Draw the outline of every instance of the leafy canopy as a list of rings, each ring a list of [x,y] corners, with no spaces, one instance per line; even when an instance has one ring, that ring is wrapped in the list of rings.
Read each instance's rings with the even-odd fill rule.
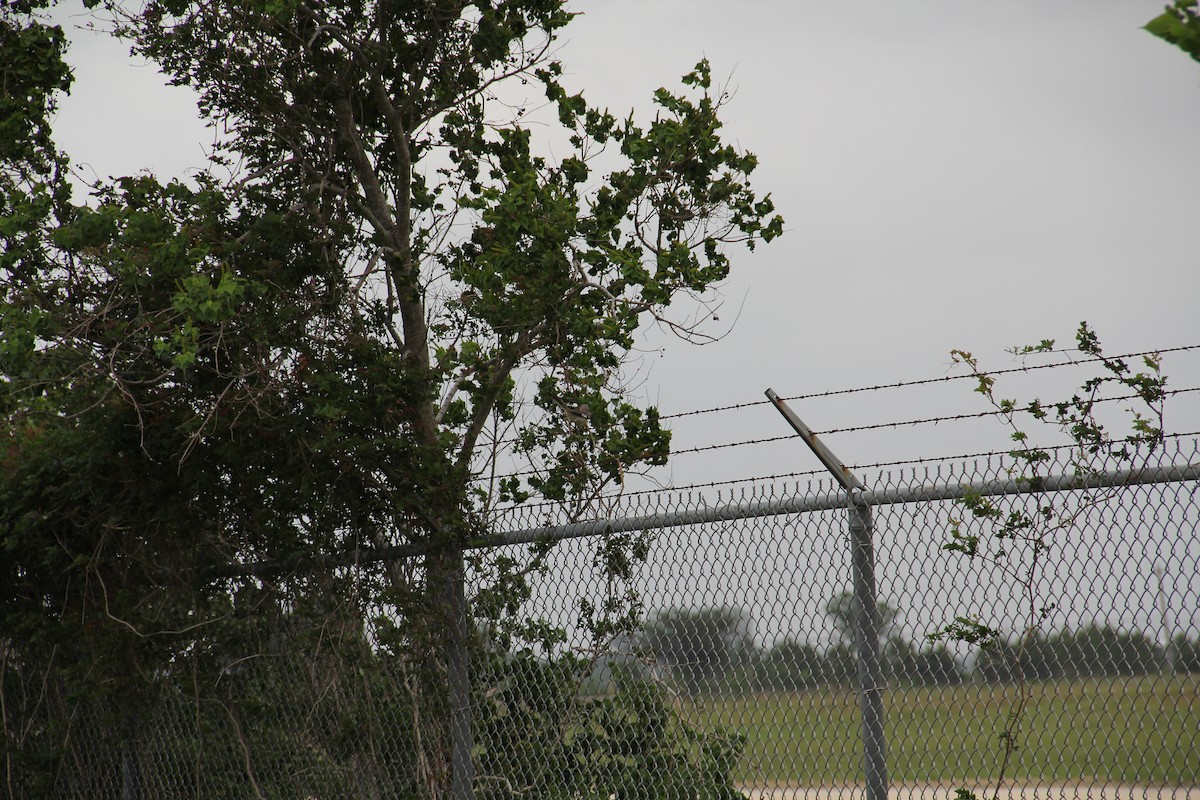
[[[185,182],[141,174],[95,182],[84,199],[73,194],[69,156],[56,149],[51,131],[56,99],[72,85],[64,32],[39,15],[51,2],[25,1],[0,7],[0,548],[0,624],[7,648],[21,644],[22,681],[53,668],[67,689],[144,685],[185,654],[227,645],[199,644],[231,615],[345,604],[389,647],[423,658],[453,625],[442,607],[464,608],[463,543],[487,530],[492,508],[537,496],[574,502],[582,515],[600,490],[668,457],[669,439],[655,408],[640,408],[625,395],[621,367],[641,326],[657,321],[687,338],[704,338],[695,306],[729,273],[731,245],[754,247],[781,234],[783,221],[748,182],[757,160],[722,141],[720,111],[727,98],[703,60],[684,76],[680,90],[657,89],[652,119],[613,115],[566,86],[552,43],[573,15],[557,0],[374,0],[103,3],[122,38],[200,98],[200,111],[221,134],[207,170]],[[522,582],[545,552],[535,550],[532,563],[479,559],[478,614],[512,614],[528,594]],[[419,570],[362,558],[397,549],[429,554]],[[452,653],[445,668],[457,704],[465,690]],[[645,549],[622,554],[615,543],[606,563],[627,568]]]
[[[518,613],[547,551],[463,558],[462,546],[487,530],[495,507],[536,497],[569,501],[584,515],[599,491],[668,456],[670,439],[655,409],[638,407],[626,394],[621,368],[639,329],[654,321],[689,339],[704,339],[702,302],[730,271],[729,247],[769,241],[783,231],[771,201],[749,186],[757,160],[722,141],[719,113],[726,99],[703,60],[684,76],[680,90],[657,89],[652,119],[613,115],[566,86],[552,43],[574,15],[558,0],[295,0],[100,2],[131,47],[199,96],[201,112],[220,134],[207,170],[185,182],[141,174],[94,182],[83,199],[73,193],[69,156],[55,148],[52,126],[56,99],[72,85],[64,32],[41,15],[51,0],[29,0],[0,6],[0,542],[0,616],[7,705],[38,736],[15,747],[18,781],[40,781],[38,765],[65,756],[79,703],[122,697],[122,715],[174,680],[200,701],[228,690],[228,667],[276,650],[283,632],[311,620],[352,654],[346,670],[400,669],[411,709],[429,709],[416,752],[394,762],[435,765],[412,780],[433,795],[472,785],[473,744],[461,734],[449,745],[445,720],[470,706],[469,621],[500,628],[506,644],[561,642],[562,633]],[[632,538],[608,541],[598,563],[618,582],[648,546]],[[618,623],[598,618],[596,636]]]
[[[352,517],[369,543],[397,543],[434,535],[469,536],[492,503],[540,494],[553,499],[585,495],[639,467],[666,459],[669,438],[653,408],[638,408],[624,397],[619,369],[639,327],[655,319],[697,335],[668,311],[682,297],[703,295],[729,273],[728,244],[772,240],[783,228],[771,202],[748,186],[757,160],[721,141],[718,112],[726,96],[714,89],[707,61],[683,77],[684,92],[655,91],[656,117],[647,123],[612,115],[565,88],[550,43],[573,16],[558,2],[256,2],[216,4],[168,1],[131,10],[109,3],[120,33],[178,84],[196,89],[203,114],[224,133],[209,170],[186,184],[143,175],[98,183],[85,204],[71,199],[66,160],[49,137],[54,92],[69,88],[63,33],[12,5],[5,13],[2,285],[5,300],[2,404],[14,478],[58,435],[104,462],[118,451],[129,457],[122,469],[68,470],[80,496],[114,496],[106,481],[127,480],[142,488],[174,472],[162,503],[106,504],[89,537],[120,530],[142,539],[172,505],[205,509],[216,561],[348,548]],[[536,91],[554,109],[570,152],[555,160],[511,98]],[[96,427],[115,431],[122,446],[97,446]],[[526,475],[481,481],[499,463]],[[587,409],[584,426],[568,421],[575,408]]]

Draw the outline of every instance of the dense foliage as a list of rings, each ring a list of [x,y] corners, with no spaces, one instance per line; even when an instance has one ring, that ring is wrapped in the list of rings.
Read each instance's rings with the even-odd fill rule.
[[[520,615],[525,576],[541,568],[544,547],[522,557],[463,559],[463,545],[487,532],[491,508],[535,496],[568,501],[582,514],[595,493],[668,456],[669,436],[653,408],[638,408],[624,394],[620,367],[640,325],[660,321],[687,338],[703,337],[694,306],[673,317],[679,299],[702,297],[731,267],[725,246],[771,240],[783,222],[747,182],[756,159],[720,141],[723,100],[704,61],[685,76],[682,92],[655,91],[656,117],[645,124],[597,109],[563,85],[551,42],[573,16],[557,0],[381,0],[106,3],[120,37],[200,97],[201,111],[223,134],[208,171],[185,183],[143,174],[96,183],[86,199],[73,196],[68,156],[55,149],[51,128],[57,96],[71,87],[64,32],[37,15],[51,2],[34,0],[0,8],[0,548],[0,645],[10,797],[35,791],[32,774],[55,784],[76,710],[120,707],[124,730],[160,688],[219,701],[233,664],[265,657],[298,619],[322,645],[358,652],[343,668],[400,675],[415,737],[399,746],[413,767],[404,784],[414,796],[468,795],[476,785],[471,694],[486,690],[467,662],[476,630],[497,629],[513,659],[559,637]],[[601,562],[617,574],[639,553],[612,546]],[[528,120],[525,105],[548,105],[558,131],[538,139],[548,120]],[[254,748],[245,746],[242,778],[254,784]]]

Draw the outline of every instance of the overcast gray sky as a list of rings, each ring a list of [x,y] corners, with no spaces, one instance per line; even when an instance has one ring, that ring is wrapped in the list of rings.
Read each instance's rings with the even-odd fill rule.
[[[1068,343],[1080,319],[1090,321],[1111,353],[1200,343],[1200,273],[1195,262],[1200,205],[1200,64],[1139,28],[1162,9],[1163,0],[842,1],[595,0],[572,4],[582,15],[564,33],[562,51],[569,84],[621,115],[633,106],[645,111],[654,88],[673,85],[703,56],[736,92],[725,113],[729,137],[760,156],[757,187],[772,194],[789,227],[785,238],[736,259],[721,321],[738,321],[722,342],[702,348],[650,335],[638,374],[643,393],[667,412],[758,400],[769,385],[785,396],[946,374],[951,347],[969,349],[996,369],[1013,365],[1002,349],[1049,336]],[[75,31],[76,86],[59,113],[58,137],[87,174],[116,175],[148,169],[165,176],[202,168],[210,135],[196,120],[194,102],[185,90],[165,88],[155,66],[129,60],[119,43]],[[795,407],[817,430],[984,408],[965,382]],[[1004,448],[1004,431],[991,424],[830,436],[830,445],[851,463]],[[676,484],[813,468],[817,463],[794,442],[681,457],[661,477]],[[757,409],[678,420],[677,448],[788,432],[773,409]],[[1165,361],[1174,387],[1200,386],[1200,354],[1182,354]],[[1184,397],[1168,406],[1170,430],[1200,430],[1200,403]],[[1048,377],[1013,387],[1019,397],[1050,396]]]

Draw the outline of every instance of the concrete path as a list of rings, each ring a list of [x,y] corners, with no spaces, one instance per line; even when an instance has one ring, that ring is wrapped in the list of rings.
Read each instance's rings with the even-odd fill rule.
[[[1059,784],[1013,785],[1000,791],[998,800],[1200,800],[1200,787],[1156,787],[1127,784]],[[813,787],[747,787],[742,790],[749,800],[866,800],[862,786],[842,785]],[[961,784],[904,784],[891,786],[888,800],[956,800],[955,792]],[[970,787],[981,800],[990,800],[996,795],[985,786]]]

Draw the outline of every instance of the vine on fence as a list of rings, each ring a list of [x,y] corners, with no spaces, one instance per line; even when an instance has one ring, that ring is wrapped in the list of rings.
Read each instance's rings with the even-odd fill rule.
[[[951,354],[955,363],[965,365],[976,379],[975,391],[984,396],[1009,429],[1012,442],[1010,475],[1030,490],[1033,502],[1018,498],[990,498],[974,491],[957,501],[966,513],[950,520],[949,538],[942,548],[971,560],[982,559],[997,567],[1018,588],[1020,626],[1013,641],[1006,641],[998,621],[988,621],[976,614],[964,614],[927,635],[931,641],[954,641],[974,646],[1006,663],[1014,681],[1014,696],[999,737],[1000,757],[993,797],[997,798],[1021,740],[1021,727],[1030,693],[1025,670],[1026,652],[1058,604],[1042,592],[1044,560],[1050,551],[1063,543],[1063,534],[1076,526],[1082,514],[1105,503],[1116,490],[1101,492],[1085,490],[1087,479],[1100,473],[1103,465],[1143,466],[1163,440],[1163,408],[1166,383],[1160,354],[1145,355],[1135,368],[1123,358],[1104,357],[1097,334],[1083,321],[1076,334],[1077,350],[1101,366],[1100,374],[1087,379],[1069,399],[1048,403],[1036,398],[1025,403],[998,395],[994,376],[985,371],[971,352],[955,349]],[[1054,494],[1043,490],[1044,469],[1052,460],[1048,449],[1035,445],[1026,424],[1027,420],[1050,425],[1069,437],[1070,464],[1081,491]],[[1114,433],[1097,417],[1097,404],[1113,390],[1132,391],[1134,402],[1127,410],[1126,433]],[[1023,358],[1055,351],[1055,340],[1045,339],[1037,344],[1011,348],[1013,356]],[[975,793],[963,788],[956,791],[960,800],[977,800]]]

